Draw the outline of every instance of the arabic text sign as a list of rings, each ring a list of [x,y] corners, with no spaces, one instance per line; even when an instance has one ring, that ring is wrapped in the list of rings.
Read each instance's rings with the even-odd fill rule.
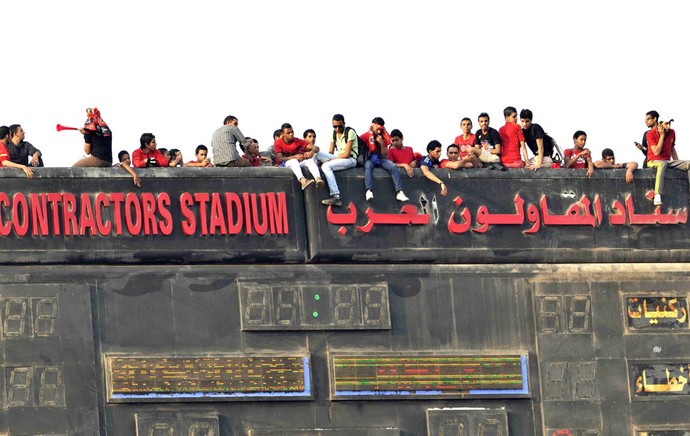
[[[690,387],[688,387],[688,362],[668,363],[658,363],[641,363],[631,364],[631,380],[633,384],[633,388],[634,398],[655,397],[684,396],[690,396]]]
[[[688,320],[688,303],[686,297],[674,296],[666,296],[662,297],[656,296],[630,296],[626,298],[626,315],[628,327],[634,330],[687,330],[689,325]]]

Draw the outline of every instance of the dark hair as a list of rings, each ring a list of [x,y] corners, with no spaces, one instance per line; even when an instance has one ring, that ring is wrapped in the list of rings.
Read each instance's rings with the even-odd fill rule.
[[[448,145],[446,149],[446,153],[448,153],[448,151],[452,148],[457,148],[459,150],[460,147],[456,144],[453,143],[453,144]]]
[[[13,137],[18,131],[21,127],[21,125],[19,124],[13,124],[9,126],[10,136]],[[658,119],[658,115],[657,113],[657,117]]]
[[[310,133],[316,136],[316,134],[314,130],[312,129],[306,129],[303,134],[303,138],[307,138],[305,137]]]
[[[659,116],[659,113],[657,111],[653,110],[650,111],[645,114],[649,116],[658,120]]]
[[[390,132],[390,136],[393,137],[398,137],[404,140],[402,132],[398,129],[394,129]]]
[[[524,109],[520,111],[520,116],[519,114],[520,119],[527,119],[531,121],[533,118],[533,114],[531,110],[527,109]]]
[[[5,126],[0,126],[0,139],[2,139],[9,135],[10,130],[9,127]]]
[[[343,115],[341,114],[337,114],[333,115],[332,121],[336,121],[345,123],[345,119]]]
[[[439,147],[442,148],[442,144],[437,140],[433,140],[429,142],[426,148],[426,151],[429,152],[434,150]]]
[[[208,148],[205,145],[201,144],[197,146],[195,150],[195,155],[199,153],[200,150],[203,150],[208,152]]]
[[[489,121],[490,119],[489,114],[487,112],[484,112],[480,113],[478,117],[478,122],[482,117],[486,117]]]
[[[605,158],[610,156],[614,156],[614,154],[613,150],[609,148],[605,148],[602,152],[602,159],[606,159]]]
[[[161,154],[166,155],[164,154],[168,151],[167,148],[160,148],[157,150],[159,150]]]
[[[274,131],[273,136],[274,140],[279,137],[280,137],[282,133],[282,129],[278,129]]]
[[[469,121],[470,123],[471,124],[472,124],[472,120],[468,117],[465,117],[461,119],[461,124],[464,121]]]
[[[292,129],[292,127],[290,123],[283,123],[281,126],[281,133],[284,132],[285,129]]]
[[[123,160],[123,156],[125,155],[129,155],[129,152],[126,150],[121,150],[118,154],[118,158],[119,162],[122,162]]]
[[[170,153],[171,158],[173,158],[174,159],[176,154],[180,152],[180,150],[178,149],[170,149],[169,153]]]
[[[233,121],[238,119],[235,116],[229,115],[224,119],[223,125],[225,125]]]
[[[385,121],[380,117],[376,117],[372,119],[372,123],[374,123],[383,126],[385,125]]]
[[[586,132],[582,131],[583,130],[578,130],[573,134],[573,138],[574,140],[578,138],[579,136],[584,135],[585,137],[587,136]]]
[[[513,114],[513,113],[517,113],[517,109],[515,107],[509,106],[503,110],[504,117],[507,117]]]
[[[149,145],[154,138],[155,140],[155,136],[151,133],[143,133],[140,138],[140,149],[145,149],[147,145]]]

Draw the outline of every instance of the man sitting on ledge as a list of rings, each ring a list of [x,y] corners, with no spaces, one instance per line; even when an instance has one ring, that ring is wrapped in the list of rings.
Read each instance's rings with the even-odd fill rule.
[[[10,129],[6,126],[0,126],[0,168],[7,167],[11,167],[21,169],[26,174],[27,178],[33,178],[33,171],[25,165],[15,163],[10,160],[9,152],[6,146],[9,140],[9,133]]]
[[[631,183],[634,180],[633,173],[638,167],[638,164],[633,161],[627,163],[623,163],[615,164],[615,158],[614,153],[611,149],[607,148],[602,151],[602,160],[594,162],[594,166],[598,169],[615,169],[626,168],[626,176],[625,178],[627,183]]]

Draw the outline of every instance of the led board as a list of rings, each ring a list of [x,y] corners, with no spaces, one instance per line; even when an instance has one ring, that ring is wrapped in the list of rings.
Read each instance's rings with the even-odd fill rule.
[[[239,283],[240,306],[242,330],[376,330],[391,328],[388,292],[387,283],[361,284],[284,284]]]
[[[259,356],[230,356],[140,357],[117,355],[110,355],[105,358],[106,368],[107,395],[109,402],[130,402],[149,401],[156,402],[182,400],[218,401],[264,399],[288,400],[293,399],[312,399],[310,375],[310,360],[308,356],[265,355]]]
[[[449,397],[453,398],[494,397],[500,398],[529,397],[527,354],[485,355],[465,355],[445,353],[419,353],[411,352],[396,354],[365,353],[356,355],[332,353],[329,357],[331,399],[384,399]]]

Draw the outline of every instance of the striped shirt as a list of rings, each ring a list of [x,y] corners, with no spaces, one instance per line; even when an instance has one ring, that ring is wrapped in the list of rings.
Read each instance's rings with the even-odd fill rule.
[[[224,165],[230,162],[237,160],[240,156],[236,146],[237,142],[244,145],[245,138],[238,127],[229,124],[221,127],[214,132],[212,137],[211,146],[213,157],[213,161],[215,165]]]

